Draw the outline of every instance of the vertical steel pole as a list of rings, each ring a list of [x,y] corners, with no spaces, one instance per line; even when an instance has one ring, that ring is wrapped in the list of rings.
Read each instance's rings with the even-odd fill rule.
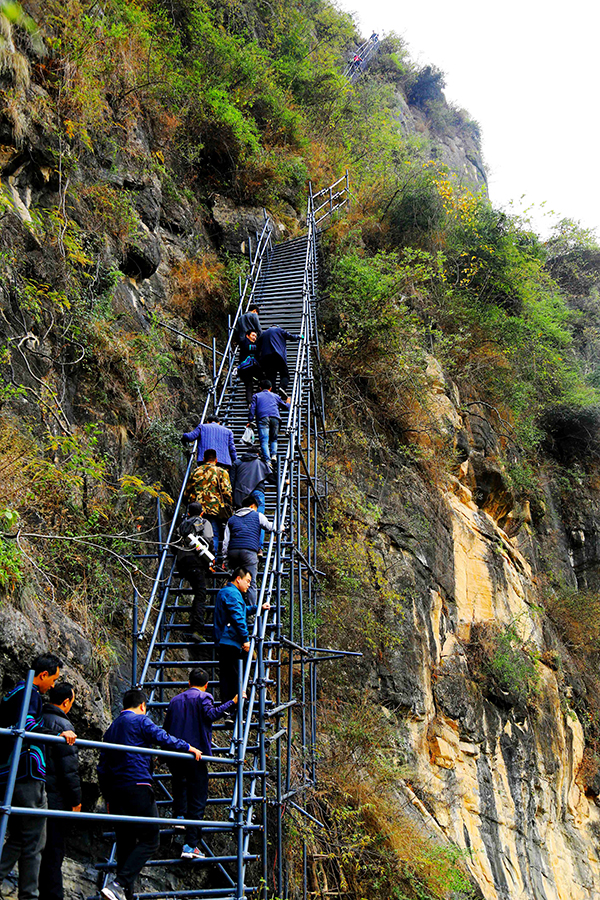
[[[134,587],[132,615],[132,666],[131,683],[132,687],[136,687],[137,681],[138,655],[138,616],[139,596],[137,588]]]
[[[216,338],[213,337],[212,342],[212,390],[213,412],[216,410],[216,379],[217,375],[216,354]]]
[[[23,743],[23,737],[33,688],[34,670],[32,669],[28,672],[25,684],[21,708],[17,725],[13,730],[15,736],[15,740],[4,799],[4,803],[0,810],[0,854],[4,843],[16,780],[21,751]]]
[[[277,464],[277,508],[276,521],[277,525],[276,552],[276,629],[277,657],[280,663],[281,657],[282,613],[281,606],[281,580],[282,568],[281,564],[282,554],[280,529],[283,524],[281,520],[282,498],[282,479],[281,460],[278,455]],[[281,742],[280,739],[277,743],[276,768],[277,814],[277,898],[283,898],[283,852],[282,809],[282,776],[281,753]],[[276,709],[281,705],[281,666],[278,664],[276,676]],[[279,732],[281,725],[281,714],[277,714],[276,718],[275,731]]]
[[[243,750],[243,671],[242,660],[240,659],[238,665],[238,698],[236,722],[236,783],[237,805],[236,810],[237,832],[237,892],[238,900],[244,900],[244,828],[243,795],[244,791],[243,774],[244,763]]]

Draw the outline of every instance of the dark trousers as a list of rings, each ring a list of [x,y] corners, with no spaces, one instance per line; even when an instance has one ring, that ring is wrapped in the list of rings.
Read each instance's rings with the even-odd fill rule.
[[[193,555],[181,557],[178,562],[178,570],[181,576],[187,580],[194,593],[189,621],[193,631],[198,631],[201,635],[204,628],[205,618],[206,596],[206,580],[205,575],[206,569],[205,564],[198,559]]]
[[[279,387],[287,392],[290,376],[286,360],[277,353],[272,353],[265,356],[260,359],[260,365],[264,373],[265,378],[271,381],[274,390],[276,385],[276,377],[279,373]]]
[[[0,885],[18,861],[19,879],[18,894],[19,900],[38,900],[39,895],[38,886],[41,859],[46,837],[46,820],[42,817],[24,816],[10,816],[8,827],[8,835],[3,848],[0,863]],[[47,809],[47,803],[44,782],[32,779],[26,779],[16,783],[12,802],[14,806],[26,807],[36,809]],[[0,791],[4,791],[4,786],[0,786]]]
[[[239,660],[242,659],[242,668],[244,667],[247,657],[247,653],[239,648],[225,644],[219,644],[217,650],[217,654],[219,662],[219,671],[220,699],[222,703],[234,698],[238,692],[238,668]]]
[[[257,591],[258,559],[257,551],[245,549],[233,549],[228,551],[228,565],[232,570],[240,566],[244,567],[252,574],[252,580],[247,592],[247,597],[246,602],[248,606],[252,606],[256,604],[258,595]]]
[[[141,870],[160,845],[159,824],[151,824],[115,823],[117,866],[116,880],[123,888],[133,890],[135,881]],[[150,786],[134,784],[122,787],[108,798],[111,813],[119,815],[158,817],[158,813],[153,790]]]
[[[50,818],[47,823],[47,830],[46,843],[42,855],[39,877],[39,900],[63,900],[64,896],[62,876],[62,865],[65,853],[65,833],[67,825],[66,820]]]
[[[250,406],[254,392],[254,383],[255,379],[260,380],[264,377],[261,368],[258,364],[239,372],[240,378],[245,387],[246,403]]]
[[[183,817],[191,819],[203,819],[208,795],[208,772],[206,763],[202,761],[198,762],[188,762],[171,764],[173,805],[173,813],[175,817]],[[201,826],[186,826],[186,843],[193,847],[197,847],[201,836]]]

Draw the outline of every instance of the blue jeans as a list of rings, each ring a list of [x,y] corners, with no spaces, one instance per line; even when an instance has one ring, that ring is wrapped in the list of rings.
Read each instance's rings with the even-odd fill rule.
[[[258,420],[258,425],[259,439],[263,458],[267,463],[277,452],[277,439],[281,422],[280,418],[273,416],[267,416]]]
[[[265,512],[265,493],[261,490],[256,488],[251,492],[258,499],[258,503],[257,512],[264,514]],[[260,536],[260,549],[263,550],[265,532],[264,529],[261,529]]]
[[[214,553],[215,558],[218,558],[219,544],[220,540],[222,540],[221,533],[221,523],[217,516],[209,515],[205,514],[204,518],[210,522],[213,531]]]

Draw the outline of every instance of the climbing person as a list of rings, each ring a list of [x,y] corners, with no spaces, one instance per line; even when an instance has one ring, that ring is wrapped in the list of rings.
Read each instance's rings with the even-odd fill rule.
[[[233,434],[231,429],[221,425],[217,417],[212,415],[207,417],[206,423],[197,425],[192,431],[182,435],[181,441],[184,445],[198,441],[197,452],[197,458],[198,464],[202,460],[207,449],[214,449],[217,455],[218,464],[223,467],[229,468],[237,457]]]
[[[267,463],[276,461],[277,442],[281,421],[280,409],[289,412],[290,397],[284,402],[281,397],[272,391],[272,382],[266,379],[261,382],[261,391],[253,396],[250,406],[248,420],[248,426],[256,418],[258,426],[259,438],[263,460]]]
[[[257,612],[257,605],[247,606],[244,597],[252,584],[252,575],[248,568],[239,565],[232,573],[229,582],[217,593],[215,601],[215,642],[219,664],[220,699],[222,704],[234,698],[238,692],[238,667],[240,659],[244,665],[250,647],[250,637],[248,627],[248,615]],[[270,603],[263,602],[262,609],[270,610]]]
[[[251,448],[242,455],[232,467],[231,476],[233,491],[233,504],[235,509],[239,509],[242,505],[244,500],[249,494],[253,494],[257,500],[257,512],[265,514],[265,491],[267,484],[276,484],[276,478],[269,464],[259,458],[257,449]],[[259,556],[262,551],[264,540],[264,530],[261,528]]]
[[[75,745],[51,743],[46,748],[46,787],[48,808],[77,812],[81,812],[82,792],[79,768],[78,750]],[[62,867],[65,851],[65,837],[68,820],[61,818],[53,818],[48,825],[46,843],[42,854],[39,881],[39,900],[63,900],[64,896],[62,877]],[[75,692],[73,686],[66,682],[60,682],[48,691],[42,712],[43,723],[50,732],[55,733],[74,731],[68,716],[75,699]]]
[[[238,321],[235,332],[236,340],[240,343],[249,332],[255,332],[257,336],[261,336],[262,330],[259,315],[260,309],[258,303],[251,303],[247,312],[241,315]]]
[[[271,326],[261,334],[259,342],[259,361],[266,379],[270,380],[274,388],[278,372],[280,381],[279,386],[281,395],[286,399],[290,376],[287,364],[287,352],[286,345],[288,340],[302,341],[302,335],[295,335],[278,326]]]
[[[130,753],[119,750],[107,749],[101,751],[97,769],[100,786],[110,814],[158,818],[158,812],[152,785],[151,756],[147,754]],[[160,844],[159,826],[158,822],[136,824],[115,822],[116,844],[116,875],[112,884],[108,884],[99,892],[107,900],[132,900],[135,881],[141,870]],[[147,698],[143,691],[135,688],[124,693],[123,710],[104,734],[104,742],[139,747],[150,747],[156,744],[165,749],[192,754],[199,763],[202,753],[187,741],[174,737],[158,726],[146,715]],[[189,765],[195,765],[190,756]]]
[[[257,336],[256,332],[249,332],[240,342],[238,374],[245,387],[246,401],[248,407],[252,401],[254,380],[261,378],[262,370],[258,361],[258,349]]]
[[[374,32],[373,32],[370,37],[369,40],[374,43],[377,43],[378,41],[378,33]]]
[[[213,529],[214,555],[218,556],[224,525],[232,511],[232,491],[230,478],[228,472],[217,464],[217,452],[213,449],[207,449],[204,453],[203,463],[194,470],[186,487],[186,495],[200,504],[203,510],[204,518],[209,521]]]
[[[213,531],[212,524],[202,516],[203,510],[200,503],[194,502],[189,504],[187,513],[182,520],[178,528],[179,540],[176,545],[178,573],[187,581],[194,592],[189,621],[192,640],[199,642],[205,642],[204,630],[206,599],[206,575],[215,561]]]
[[[203,755],[212,756],[212,723],[226,715],[233,705],[237,704],[237,696],[218,706],[208,691],[209,674],[201,668],[194,668],[189,672],[188,688],[178,694],[170,701],[163,726],[169,733],[198,747]],[[201,759],[197,765],[191,765],[186,761],[169,761],[172,779],[173,817],[202,820],[208,798],[208,765]],[[204,855],[199,848],[202,831],[201,826],[187,825],[185,841],[181,855],[182,859],[203,859]]]
[[[251,494],[244,498],[242,505],[227,522],[223,543],[223,552],[227,557],[228,563],[231,568],[242,566],[249,571],[252,577],[252,582],[248,590],[248,599],[251,604],[255,604],[257,593],[258,553],[261,548],[260,541],[261,528],[270,532],[276,531],[275,525],[266,518],[263,514],[258,512],[258,502],[255,495]],[[279,533],[283,533],[284,529],[279,527]]]
[[[46,820],[44,816],[10,816],[8,827],[8,835],[3,847],[0,862],[0,885],[18,861],[19,872],[18,893],[19,900],[36,900],[38,893],[39,874],[42,854],[46,837]],[[36,809],[47,809],[47,802],[45,790],[46,768],[45,743],[25,741],[20,752],[15,785],[12,800],[14,806]],[[60,734],[71,747],[75,743],[76,736],[72,729],[60,730],[50,729],[44,724],[42,716],[43,703],[42,698],[54,685],[60,676],[61,660],[53,654],[43,654],[36,657],[31,664],[34,674],[32,690],[25,723],[26,730],[46,734]],[[26,682],[21,680],[0,702],[0,727],[7,728],[15,726],[19,723]],[[5,792],[8,779],[15,739],[4,737],[0,739],[0,792]]]

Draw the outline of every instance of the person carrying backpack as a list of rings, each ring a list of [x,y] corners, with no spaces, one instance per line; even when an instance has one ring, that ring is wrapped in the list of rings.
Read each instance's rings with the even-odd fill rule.
[[[179,541],[177,545],[177,566],[179,573],[190,585],[194,593],[189,622],[193,641],[205,642],[204,632],[206,599],[206,574],[215,561],[213,550],[214,546],[212,524],[202,516],[202,505],[193,501],[188,508],[188,512],[179,525]]]
[[[240,380],[245,384],[246,401],[249,407],[253,397],[254,379],[260,379],[262,371],[257,359],[258,351],[257,336],[256,332],[249,332],[240,342],[238,373]]]

